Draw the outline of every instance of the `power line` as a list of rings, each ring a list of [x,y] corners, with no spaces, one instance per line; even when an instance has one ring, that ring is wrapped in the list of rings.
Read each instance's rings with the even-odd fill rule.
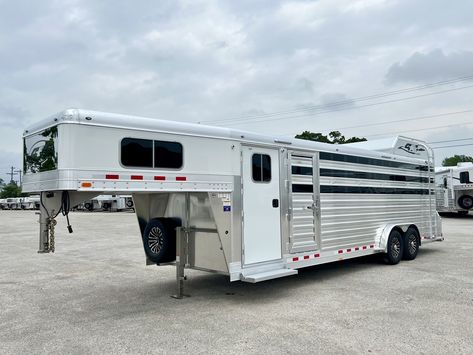
[[[462,123],[454,124],[440,126],[425,128],[408,130],[393,132],[391,132],[387,134],[386,133],[373,135],[367,135],[367,137],[371,137],[388,136],[395,134],[410,132],[422,131],[429,130],[458,126],[466,125],[465,126],[473,124],[473,122],[469,121],[471,122],[466,122]]]
[[[295,109],[270,113],[263,113],[258,115],[233,117],[231,118],[216,120],[209,120],[199,122],[201,123],[221,123],[230,121],[251,120],[258,118],[262,118],[300,112],[309,111],[316,109],[322,109],[332,107],[341,106],[354,103],[354,102],[370,100],[405,93],[428,89],[438,86],[451,84],[468,80],[473,79],[473,75],[452,79],[423,85],[376,94],[374,94],[367,96],[333,102],[329,104],[321,105],[313,105]]]
[[[413,96],[396,99],[388,100],[375,103],[361,105],[357,106],[340,108],[335,110],[329,110],[312,113],[311,116],[315,116],[327,113],[358,109],[362,108],[375,106],[385,104],[405,101],[423,97],[431,96],[465,89],[472,88],[473,85],[469,85],[462,87],[444,90],[436,92]],[[246,124],[263,123],[261,122],[275,121],[291,119],[309,118],[306,113],[305,115],[301,115],[284,117],[278,117],[267,119],[257,120],[242,122],[234,122],[228,123],[227,126],[231,126],[240,124],[244,123]]]
[[[473,146],[473,143],[471,143],[469,144],[452,145],[436,147],[431,148],[433,149],[439,149],[455,147],[472,146]]]
[[[473,137],[471,138],[456,139],[450,140],[438,141],[432,142],[428,142],[428,144],[436,144],[440,143],[455,142],[460,141],[469,140],[473,139]]]
[[[393,123],[408,122],[427,119],[432,118],[448,116],[473,112],[473,109],[469,109],[469,110],[450,112],[440,114],[421,116],[404,119],[395,120],[379,122],[368,124],[359,125],[353,126],[349,126],[334,128],[330,128],[331,131],[337,130],[341,130],[357,128],[361,128],[389,124]],[[296,133],[284,134],[285,135],[291,135],[299,133],[297,131]]]

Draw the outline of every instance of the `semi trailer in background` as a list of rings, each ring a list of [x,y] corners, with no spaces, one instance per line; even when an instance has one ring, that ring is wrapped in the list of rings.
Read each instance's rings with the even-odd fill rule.
[[[415,258],[422,243],[443,240],[440,219],[436,211],[433,152],[425,143],[405,137],[362,144],[334,145],[281,137],[263,135],[224,128],[75,109],[69,109],[47,118],[28,128],[24,133],[24,191],[41,193],[39,252],[54,252],[54,232],[55,219],[61,211],[67,217],[70,207],[104,194],[124,194],[132,196],[147,263],[160,265],[172,263],[177,267],[178,296],[182,294],[185,267],[227,274],[230,281],[256,282],[296,274],[300,268],[379,253],[391,264]]]
[[[469,162],[462,162],[453,167],[440,167],[436,168],[437,203],[437,208],[438,212],[443,213],[454,212],[465,215],[473,208],[473,163]]]

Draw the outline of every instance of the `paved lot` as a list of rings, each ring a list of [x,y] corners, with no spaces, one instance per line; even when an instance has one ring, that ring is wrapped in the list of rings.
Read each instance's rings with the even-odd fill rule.
[[[62,218],[57,227],[57,246],[55,255],[37,255],[37,217],[31,211],[0,211],[0,353],[88,354],[124,353],[361,353],[473,353],[473,217],[444,219],[445,242],[424,245],[416,261],[402,263],[396,266],[384,266],[377,258],[369,257],[302,270],[297,276],[257,284],[229,283],[225,276],[188,271],[187,290],[193,297],[177,301],[168,296],[174,292],[174,267],[146,267],[134,213],[72,213],[71,218],[75,232],[68,236]]]

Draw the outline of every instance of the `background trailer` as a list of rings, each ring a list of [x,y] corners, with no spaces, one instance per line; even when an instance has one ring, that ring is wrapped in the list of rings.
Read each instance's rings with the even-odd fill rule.
[[[179,294],[181,296],[185,267],[223,273],[232,281],[256,282],[296,274],[298,268],[376,253],[384,253],[387,263],[396,264],[402,259],[415,259],[421,242],[442,240],[441,223],[435,208],[435,189],[432,151],[424,143],[404,137],[365,145],[332,145],[301,140],[267,136],[224,128],[81,110],[69,109],[52,116],[27,129],[24,133],[24,191],[41,193],[39,252],[54,251],[54,218],[61,212],[67,217],[69,207],[102,194],[132,194],[148,264],[176,263]]]
[[[473,207],[473,178],[473,163],[469,162],[463,162],[454,167],[442,167],[436,168],[437,202],[437,208],[438,212],[456,212],[460,214],[467,214]]]

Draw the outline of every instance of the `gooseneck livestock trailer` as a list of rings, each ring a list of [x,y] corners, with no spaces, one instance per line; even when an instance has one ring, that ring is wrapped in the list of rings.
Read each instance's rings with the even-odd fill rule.
[[[396,264],[402,259],[414,260],[422,242],[443,240],[440,220],[436,211],[433,159],[431,149],[422,142],[399,136],[388,144],[380,144],[364,149],[364,145],[333,145],[301,140],[267,136],[223,128],[75,109],[67,109],[28,128],[24,133],[24,192],[39,192],[41,196],[39,252],[54,252],[54,233],[55,217],[61,212],[67,216],[70,207],[101,194],[132,194],[147,263],[159,265],[173,263],[177,268],[178,295],[182,294],[185,267],[227,274],[232,281],[256,282],[296,274],[300,268],[383,252],[387,263]]]

